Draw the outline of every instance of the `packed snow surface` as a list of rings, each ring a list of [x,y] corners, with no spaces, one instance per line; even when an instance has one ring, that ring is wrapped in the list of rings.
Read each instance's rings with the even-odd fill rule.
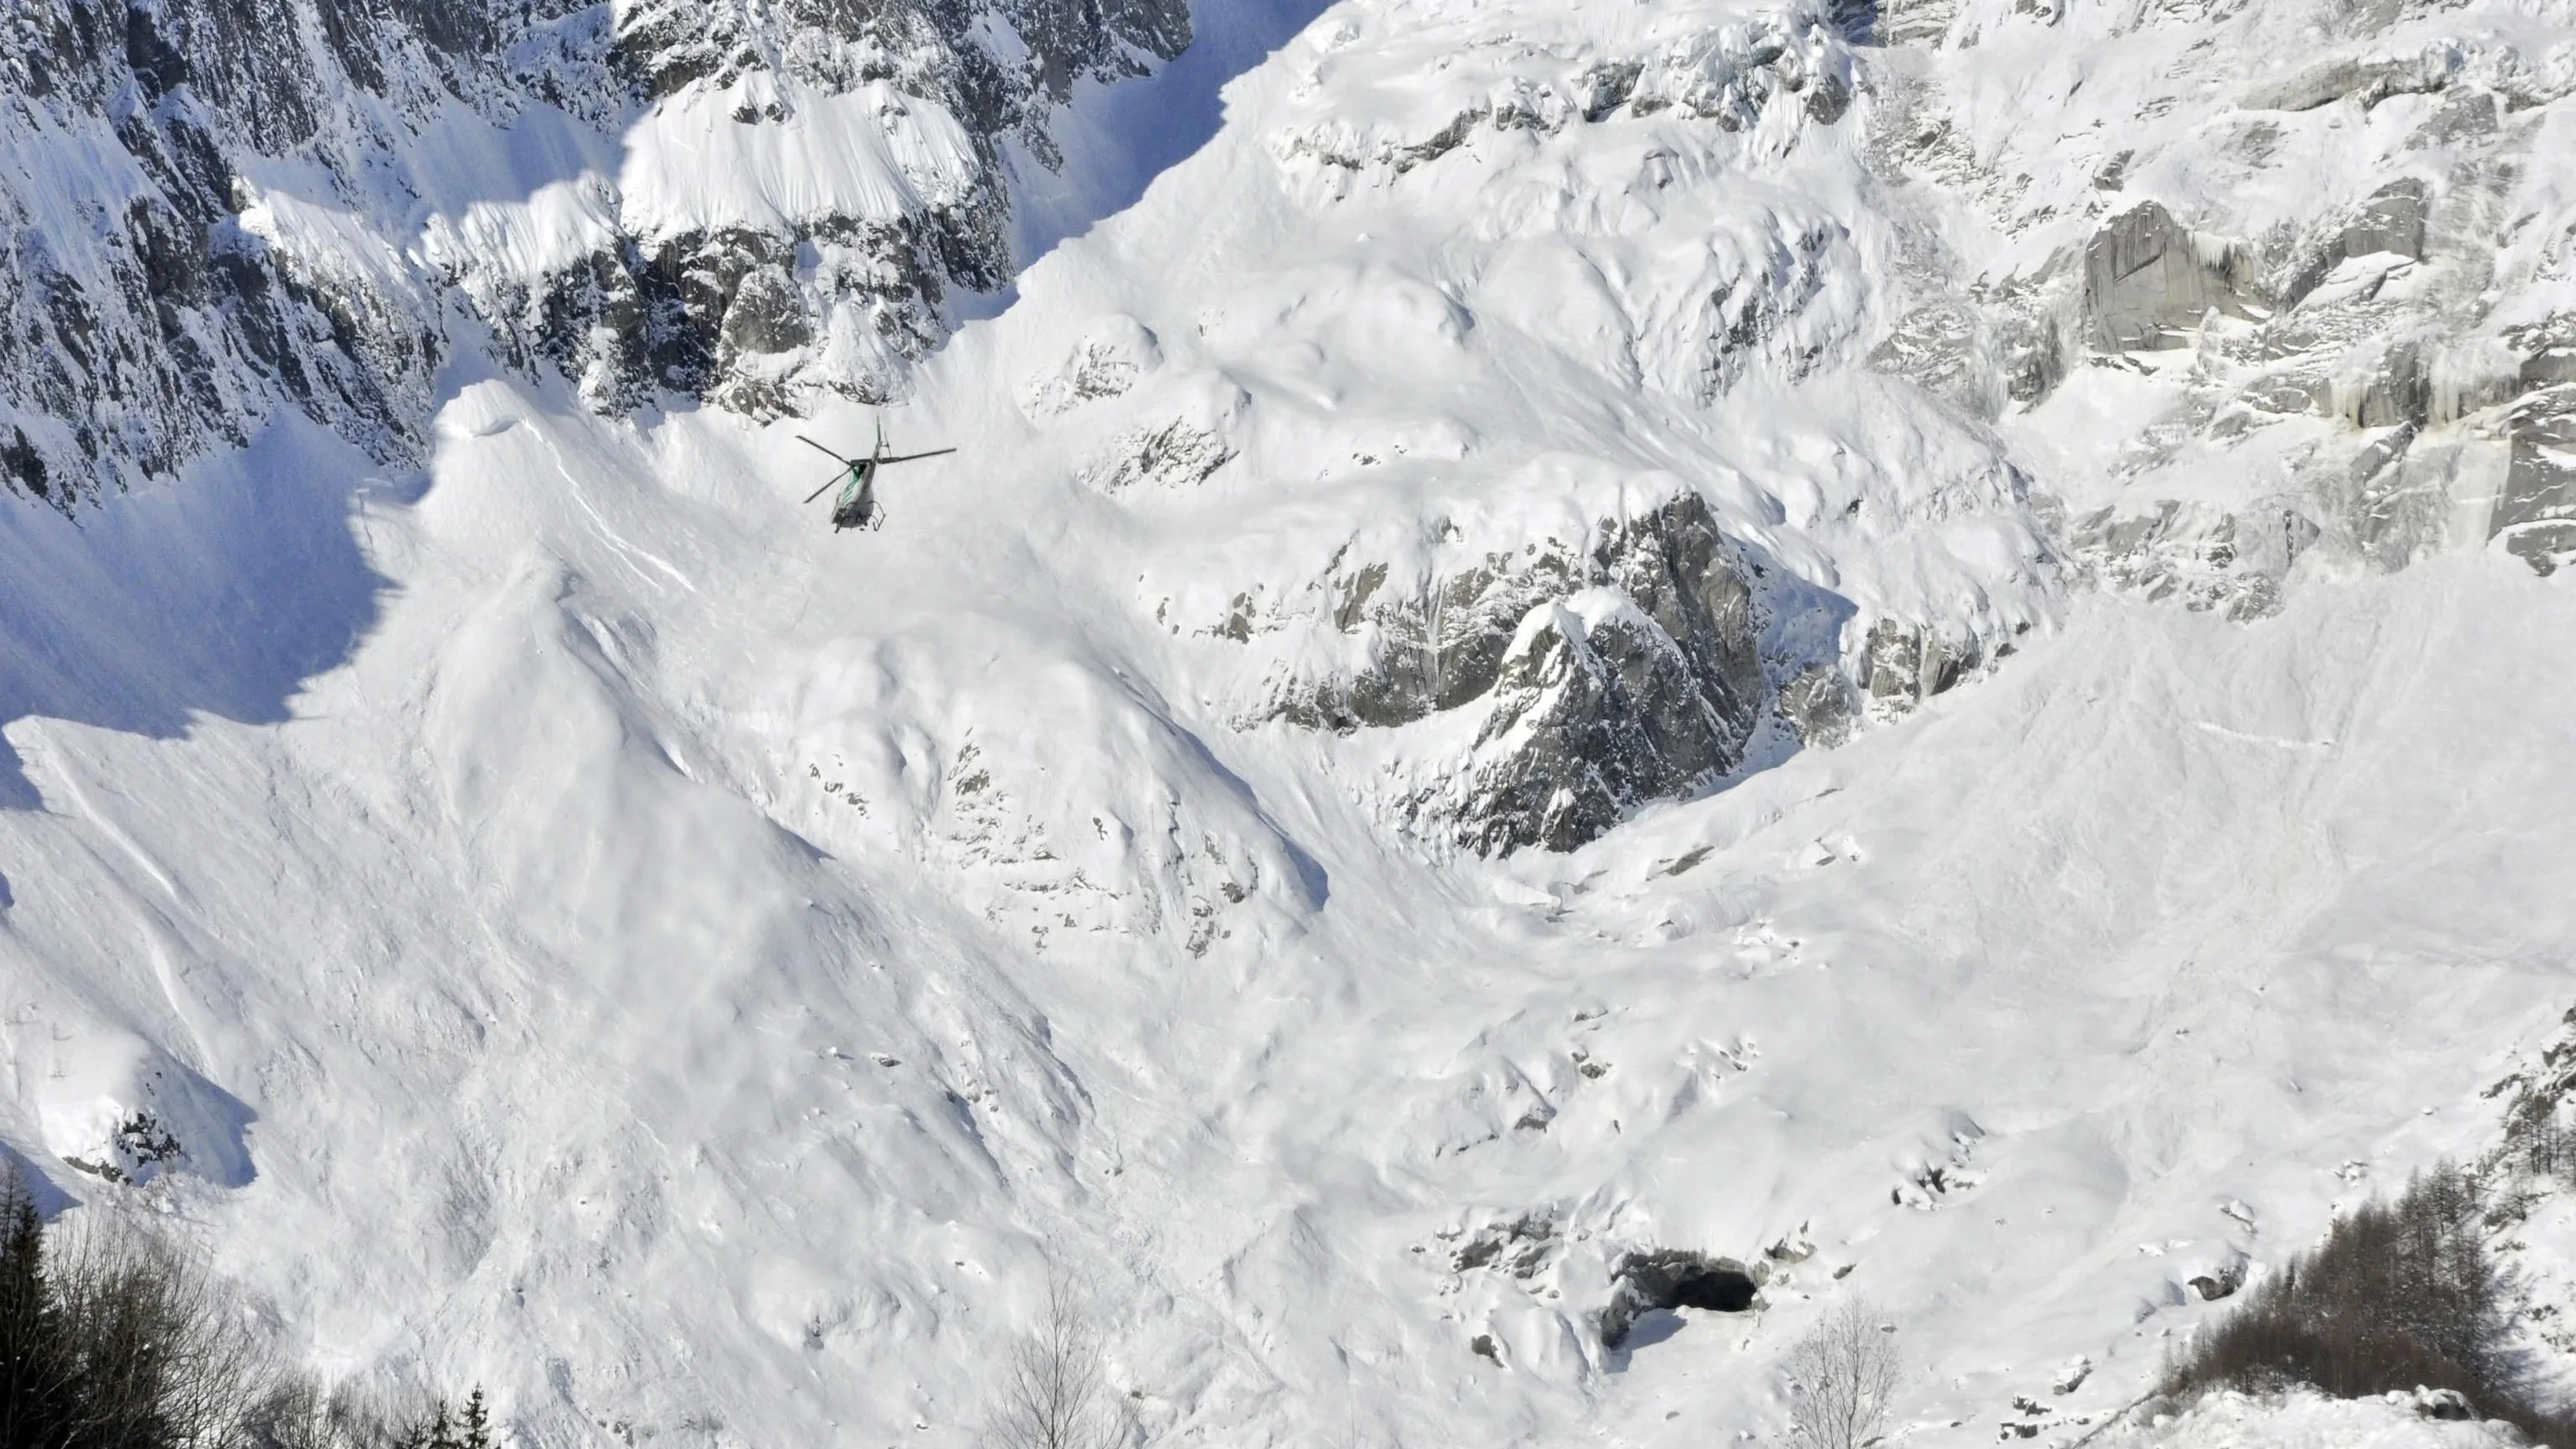
[[[968,1446],[1053,1262],[1084,1277],[1112,1345],[1112,1384],[1156,1442],[1698,1445],[1783,1431],[1778,1359],[1819,1312],[1859,1295],[1883,1309],[1911,1366],[1897,1414],[1911,1444],[1990,1443],[2014,1420],[2066,1440],[2140,1398],[2175,1339],[2219,1311],[2191,1282],[2281,1263],[2344,1205],[2497,1131],[2487,1088],[2558,1025],[2576,942],[2576,596],[2480,523],[2506,466],[2501,405],[2462,407],[2408,437],[2452,462],[2402,550],[2324,528],[2252,596],[2223,579],[2191,602],[2067,541],[2076,514],[2251,518],[2388,436],[2322,413],[2199,430],[2253,371],[2215,306],[2177,346],[2082,358],[2027,400],[1888,359],[2004,355],[2003,322],[1941,307],[2009,308],[2108,213],[2107,153],[2197,233],[2249,239],[2356,204],[2377,182],[2352,132],[2398,157],[2462,73],[2500,100],[2484,337],[2567,309],[2576,15],[2537,0],[2440,10],[2324,4],[1887,7],[1872,38],[1806,3],[1342,0],[1232,84],[1214,138],[1094,227],[1060,194],[1026,225],[1068,234],[884,410],[896,446],[961,449],[884,475],[885,530],[834,535],[801,499],[872,424],[854,405],[765,426],[711,407],[598,417],[569,382],[450,358],[423,475],[387,471],[300,419],[83,515],[1,513],[0,1136],[70,1201],[164,1212],[197,1230],[282,1344],[330,1374],[483,1385],[527,1444]],[[1478,854],[1453,828],[1513,736],[1484,703],[1346,731],[1301,724],[1283,705],[1386,662],[1356,611],[1604,538],[1684,495],[1703,502],[1751,581],[1764,690],[1829,677],[1851,700],[1830,731],[1763,714],[1737,767],[1573,850]],[[706,227],[767,207],[901,208],[964,154],[943,119],[860,92],[803,105],[792,151],[674,106],[615,158],[627,205]],[[590,245],[597,197],[512,153],[494,140],[492,184],[426,199],[419,242],[541,267]],[[2223,1400],[2127,1433],[2139,1444],[2486,1445],[2496,1433],[2387,1405]],[[1657,1310],[1614,1346],[1599,1331],[1623,1254],[1660,1247],[1724,1256],[1761,1277],[1754,1311]],[[280,176],[242,222],[331,265],[374,267],[367,234]],[[1627,592],[1572,584],[1516,626],[1509,652],[1644,631]],[[1891,631],[1959,667],[1864,689],[1853,662]],[[1119,189],[1124,170],[1075,148],[1063,185]]]
[[[2377,1400],[2335,1401],[2301,1391],[2278,1399],[2250,1398],[2230,1392],[2214,1395],[2183,1414],[2158,1414],[2151,1424],[2117,1431],[2095,1442],[2139,1449],[2190,1446],[2195,1449],[2347,1449],[2484,1449],[2525,1443],[2519,1432],[2500,1422],[2430,1418],[2421,1413],[2410,1395],[2395,1392]]]

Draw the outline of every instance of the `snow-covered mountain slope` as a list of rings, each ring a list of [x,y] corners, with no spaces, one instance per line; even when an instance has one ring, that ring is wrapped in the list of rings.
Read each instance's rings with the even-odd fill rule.
[[[241,5],[25,0],[0,15],[0,230],[15,278],[0,317],[0,470],[12,488],[68,507],[102,489],[165,477],[207,446],[239,445],[282,408],[304,412],[388,462],[413,463],[438,404],[440,363],[461,348],[573,381],[590,407],[625,412],[679,392],[760,416],[804,407],[817,392],[881,400],[955,322],[954,292],[998,289],[1013,271],[1012,183],[1062,165],[1052,127],[1079,90],[1146,73],[1190,44],[1187,8],[1172,2],[745,6],[718,0],[605,4]]]
[[[1052,1257],[1092,1279],[1142,1428],[1173,1441],[1673,1444],[1779,1431],[1778,1356],[1820,1309],[1866,1294],[1899,1326],[1912,1440],[2072,1439],[2139,1395],[2214,1288],[2287,1257],[2354,1196],[2502,1131],[2493,1084],[2548,1042],[2570,1000],[2571,625],[2558,519],[2576,16],[2552,4],[1936,7],[1344,0],[1233,83],[1213,139],[1088,230],[1085,198],[1119,193],[1137,104],[1098,90],[1048,132],[1077,145],[1023,235],[1068,236],[935,354],[798,352],[793,388],[603,413],[595,373],[524,364],[476,278],[554,276],[527,251],[603,177],[680,221],[805,182],[744,149],[667,146],[669,117],[756,81],[699,78],[530,173],[516,141],[435,147],[448,198],[334,230],[282,168],[227,221],[289,255],[425,288],[416,457],[274,406],[169,481],[5,517],[1,1138],[77,1200],[149,1203],[195,1223],[287,1343],[331,1372],[482,1380],[528,1443],[966,1445]],[[886,475],[884,532],[830,535],[797,434],[862,439],[873,395],[899,443],[963,451]],[[1752,1312],[1638,1310],[1642,1255],[1682,1250],[1757,1290]],[[791,95],[794,132],[863,169],[899,131],[843,92]],[[2476,1438],[2381,1407],[2293,1409],[2281,1433]],[[1196,33],[1250,35],[1285,13],[1200,9]],[[27,435],[80,426],[68,404],[14,399]],[[23,173],[72,189],[62,152],[28,151]],[[457,259],[432,287],[406,247]]]

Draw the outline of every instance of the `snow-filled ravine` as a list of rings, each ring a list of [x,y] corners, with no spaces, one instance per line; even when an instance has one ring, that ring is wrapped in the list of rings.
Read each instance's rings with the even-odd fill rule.
[[[1200,3],[1198,44],[1162,76],[1074,89],[1055,170],[1012,150],[1022,270],[897,339],[849,308],[773,367],[748,347],[705,392],[612,403],[601,372],[514,355],[456,297],[609,236],[601,196],[664,218],[813,210],[800,188],[989,184],[941,110],[862,90],[796,100],[794,130],[758,137],[707,88],[642,115],[619,145],[523,176],[533,130],[470,152],[388,240],[282,162],[236,204],[288,273],[417,294],[442,343],[408,452],[281,404],[248,435],[68,510],[0,501],[0,1137],[66,1210],[163,1213],[201,1240],[280,1345],[327,1376],[486,1387],[517,1443],[967,1449],[1054,1263],[1088,1282],[1143,1443],[1698,1446],[1784,1433],[1780,1356],[1819,1313],[1865,1296],[1902,1344],[1904,1443],[2070,1442],[2142,1398],[2174,1342],[2368,1193],[2499,1140],[2498,1082],[2547,1044],[2576,997],[2576,212],[2576,10],[2563,0],[1978,0],[1827,6],[1811,0],[1339,0],[1290,37],[1295,6]],[[2097,1443],[2485,1445],[2498,1430],[2303,1399],[2215,1402]],[[1622,1262],[1661,1249],[1726,1259],[1756,1286],[1748,1310],[1649,1309],[1607,1343]],[[884,528],[836,534],[807,494],[881,420],[896,447],[959,450],[883,474]],[[806,240],[780,274],[825,302],[843,263]],[[839,346],[892,385],[881,410],[834,384]]]

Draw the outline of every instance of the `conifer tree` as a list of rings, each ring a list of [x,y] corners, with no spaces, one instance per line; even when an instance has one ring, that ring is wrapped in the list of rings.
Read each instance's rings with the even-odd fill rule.
[[[46,1264],[43,1223],[21,1165],[12,1159],[0,1184],[0,1443],[12,1449],[60,1449],[67,1441],[71,1419],[69,1360],[60,1301]]]
[[[483,1389],[477,1384],[468,1398],[462,1417],[463,1432],[462,1449],[492,1449]]]

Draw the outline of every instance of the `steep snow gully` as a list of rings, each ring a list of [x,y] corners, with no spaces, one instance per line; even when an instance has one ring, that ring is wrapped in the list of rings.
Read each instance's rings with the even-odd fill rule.
[[[968,1446],[1053,1262],[1090,1283],[1141,1443],[1695,1445],[1783,1433],[1778,1360],[1816,1315],[1865,1295],[1903,1345],[1909,1442],[2072,1441],[2145,1390],[2169,1344],[2374,1187],[2497,1140],[2504,1080],[2549,1055],[2576,992],[2576,670],[2576,7],[2563,0],[1744,0],[878,5],[209,6],[22,0],[0,45],[0,473],[0,1139],[70,1212],[161,1214],[199,1237],[280,1345],[335,1378],[484,1385],[519,1443]],[[2220,1401],[2132,1439],[2469,1445],[2494,1436],[2386,1404]],[[798,435],[866,436],[962,450],[887,479],[885,532],[831,536]],[[2547,1198],[2506,1245],[2538,1310],[2569,1304],[2572,1203]],[[2567,1363],[2538,1311],[2522,1345],[2547,1374]]]

